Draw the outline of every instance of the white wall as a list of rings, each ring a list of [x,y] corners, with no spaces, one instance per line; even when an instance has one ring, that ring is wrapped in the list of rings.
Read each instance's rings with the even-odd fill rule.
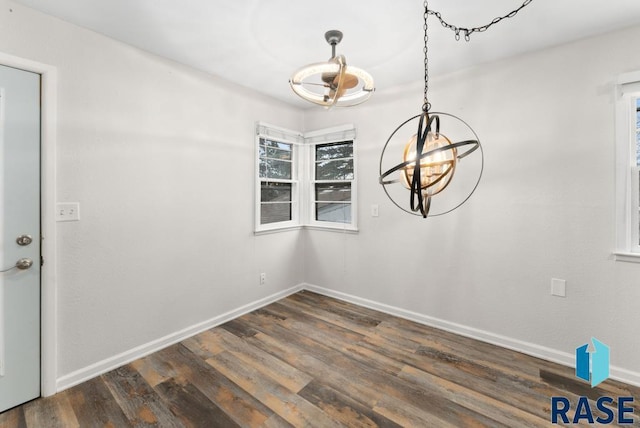
[[[610,257],[614,244],[614,172],[613,83],[618,74],[640,69],[640,60],[629,41],[640,38],[640,27],[432,79],[433,108],[457,114],[470,123],[482,139],[486,160],[485,176],[475,196],[459,210],[447,216],[425,220],[405,214],[390,204],[377,182],[379,151],[392,130],[421,107],[421,85],[378,91],[368,103],[353,109],[302,112],[247,90],[143,52],[5,0],[0,0],[0,51],[58,67],[58,200],[81,202],[81,222],[58,224],[58,274],[58,377],[64,377],[109,358],[287,288],[303,281],[566,353],[595,336],[612,347],[612,364],[637,373],[640,344],[634,334],[640,326],[640,265],[616,262]],[[360,234],[311,231],[253,236],[253,126],[256,119],[290,128],[311,130],[353,121],[358,127]],[[567,279],[568,298],[549,296],[550,277]],[[368,206],[380,203],[380,218],[370,218]],[[258,287],[258,272],[268,272],[268,286]]]
[[[573,355],[574,349],[594,336],[611,346],[613,366],[632,371],[640,380],[640,341],[635,333],[640,329],[640,265],[612,261],[614,246],[614,119],[613,85],[618,74],[640,69],[640,58],[631,41],[640,39],[640,27],[635,28],[431,79],[431,100],[434,110],[456,114],[469,123],[480,136],[485,151],[485,174],[478,190],[467,204],[451,214],[426,220],[403,213],[388,201],[377,181],[379,153],[390,133],[405,119],[418,113],[422,104],[422,85],[377,92],[367,104],[349,110],[331,111],[309,110],[304,117],[307,130],[347,122],[355,123],[358,130],[360,235],[349,235],[307,231],[307,259],[306,280],[313,284],[513,339]],[[550,296],[551,277],[567,280],[567,298]],[[380,217],[370,217],[370,204],[380,204]]]
[[[301,130],[303,113],[266,97],[15,4],[2,0],[0,4],[0,51],[58,67],[58,130],[57,189],[59,201],[78,201],[81,205],[81,222],[58,224],[58,377],[64,377],[76,371],[302,282],[304,261],[298,233],[254,236],[254,122],[259,120]],[[268,272],[268,285],[259,287],[259,272]]]

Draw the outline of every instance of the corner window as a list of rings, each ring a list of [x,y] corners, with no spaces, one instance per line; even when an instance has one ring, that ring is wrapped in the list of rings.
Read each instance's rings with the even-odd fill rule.
[[[256,232],[267,232],[302,227],[311,227],[329,230],[356,231],[356,169],[355,130],[352,125],[347,125],[315,131],[304,134],[258,122],[256,129]]]

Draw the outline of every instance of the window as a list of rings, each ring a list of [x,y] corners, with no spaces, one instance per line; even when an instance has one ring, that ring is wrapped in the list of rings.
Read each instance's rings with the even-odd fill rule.
[[[640,73],[632,73],[621,76],[617,87],[616,124],[617,143],[616,156],[616,231],[617,259],[627,261],[635,261],[640,262]]]
[[[632,142],[632,146],[635,152],[635,156],[633,156],[632,177],[633,183],[634,185],[632,199],[634,212],[633,221],[632,250],[635,252],[640,252],[640,94],[632,98],[632,104],[633,126],[634,130],[633,135],[635,137]]]
[[[259,142],[259,174],[261,181],[260,197],[261,205],[261,224],[292,221],[293,187],[293,145],[261,138]]]
[[[298,154],[297,140],[302,138],[295,132],[273,127],[268,127],[259,124],[257,128],[257,170],[256,193],[256,230],[261,231],[298,226],[298,217],[299,184],[297,179],[298,163]]]
[[[355,153],[355,130],[352,125],[347,125],[303,134],[258,122],[256,144],[256,232],[269,231],[309,226],[316,228],[356,231],[356,176]]]
[[[314,149],[313,170],[314,174],[313,187],[313,220],[320,222],[352,224],[352,186],[354,175],[353,140],[333,143],[317,144]]]
[[[638,233],[634,236],[634,245],[640,247],[640,189],[640,97],[634,97],[635,117],[634,116],[635,127],[635,141],[632,143],[635,149],[634,163],[632,169],[634,183],[638,186],[634,189],[633,199],[634,198],[633,204],[635,213],[634,226],[635,226],[634,231]]]

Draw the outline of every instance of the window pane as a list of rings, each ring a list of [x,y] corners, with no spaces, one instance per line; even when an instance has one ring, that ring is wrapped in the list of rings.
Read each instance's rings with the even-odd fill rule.
[[[262,203],[261,206],[261,215],[260,219],[262,224],[266,224],[278,222],[289,221],[292,219],[291,214],[291,203]]]
[[[322,183],[324,184],[315,184],[316,196],[316,201],[344,201],[351,202],[351,183],[329,184]]]
[[[351,203],[316,203],[316,218],[318,221],[322,221],[344,223],[351,223]]]
[[[292,198],[292,184],[288,183],[261,183],[261,202],[290,202]]]
[[[321,161],[316,163],[316,180],[350,180],[354,178],[353,167],[353,159],[349,159],[347,160]]]
[[[266,157],[271,158],[287,160],[291,160],[292,158],[292,152],[288,150],[283,150],[271,148],[267,148]]]
[[[261,158],[259,166],[260,172],[260,178],[291,179],[292,162],[272,159]]]
[[[344,142],[327,144],[317,145],[316,148],[316,160],[324,160],[353,157],[353,144],[350,140],[350,142]]]
[[[291,151],[292,149],[292,144],[285,143],[279,142],[263,139],[262,138],[259,142],[267,147],[274,148],[282,150],[286,150]]]

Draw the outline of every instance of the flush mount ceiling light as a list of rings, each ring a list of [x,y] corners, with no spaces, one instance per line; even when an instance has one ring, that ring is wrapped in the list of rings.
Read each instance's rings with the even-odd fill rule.
[[[428,15],[435,15],[443,26],[454,31],[456,40],[460,39],[461,33],[468,42],[472,33],[485,31],[491,26],[506,18],[511,18],[534,0],[527,0],[517,9],[504,16],[496,18],[490,23],[481,27],[471,28],[458,27],[445,22],[440,13],[428,9],[428,0],[424,0],[424,101],[421,113],[406,120],[391,134],[384,146],[380,158],[379,181],[390,200],[401,209],[411,214],[418,215],[424,218],[445,214],[456,209],[467,201],[477,188],[482,174],[484,162],[482,148],[478,137],[473,129],[461,119],[451,114],[439,112],[430,112],[431,105],[428,99],[429,80],[428,65]],[[393,158],[384,155],[392,148]],[[398,201],[403,199],[408,202],[408,206]],[[406,189],[410,191],[409,198],[406,198]],[[464,167],[459,167],[464,157]],[[391,186],[395,183],[401,183],[401,186]],[[458,136],[455,140],[449,137],[454,135]],[[468,156],[475,152],[478,156]],[[417,122],[417,134],[414,130]],[[437,203],[431,203],[436,198]]]
[[[336,47],[343,38],[343,33],[335,29],[325,32],[325,39],[331,45],[332,55],[328,62],[310,64],[296,71],[291,78],[289,82],[294,92],[307,101],[329,108],[334,106],[341,107],[353,106],[362,103],[368,99],[375,89],[372,76],[364,70],[347,64],[346,59],[343,55],[336,56]]]

